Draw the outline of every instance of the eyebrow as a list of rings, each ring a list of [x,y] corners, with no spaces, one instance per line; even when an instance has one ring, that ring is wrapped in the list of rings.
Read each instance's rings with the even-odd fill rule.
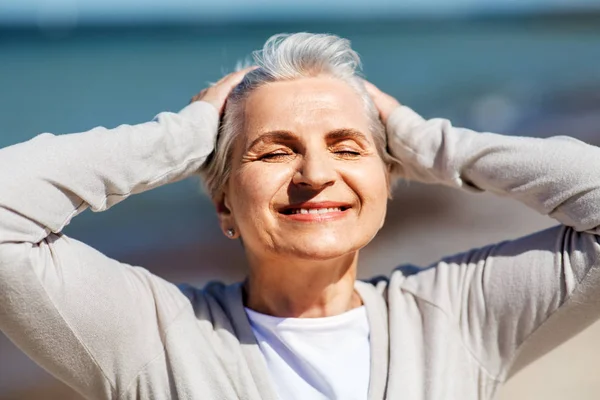
[[[337,129],[327,133],[326,138],[328,140],[336,140],[351,139],[367,143],[371,143],[366,135],[359,131],[351,128],[343,128],[341,129]]]
[[[288,142],[297,139],[297,136],[291,132],[287,131],[274,131],[263,134],[254,140],[252,142],[248,148],[251,149],[256,145],[260,143]]]
[[[260,143],[291,142],[289,141],[297,140],[297,136],[289,131],[274,131],[263,134],[251,142],[249,149]],[[341,128],[328,132],[324,138],[328,141],[350,139],[370,143],[366,135],[359,131],[351,128]]]

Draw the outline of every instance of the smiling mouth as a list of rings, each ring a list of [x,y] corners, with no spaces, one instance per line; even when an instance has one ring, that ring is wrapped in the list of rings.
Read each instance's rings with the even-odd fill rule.
[[[291,207],[283,210],[279,213],[286,215],[298,215],[296,214],[305,215],[321,215],[331,213],[342,212],[347,210],[351,207],[345,206],[338,206],[334,207],[325,207],[313,208]]]

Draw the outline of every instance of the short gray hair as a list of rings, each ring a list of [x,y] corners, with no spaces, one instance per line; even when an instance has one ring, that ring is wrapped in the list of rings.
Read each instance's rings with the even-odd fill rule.
[[[233,90],[228,98],[223,119],[215,148],[201,169],[200,172],[209,195],[214,199],[221,195],[230,174],[234,140],[243,127],[244,111],[243,103],[251,92],[265,84],[280,81],[287,81],[306,77],[329,76],[341,80],[353,88],[363,99],[377,149],[384,163],[393,171],[399,168],[399,162],[387,152],[387,141],[385,128],[379,118],[379,114],[372,100],[366,91],[360,74],[361,64],[359,55],[351,48],[350,41],[334,35],[303,33],[278,34],[269,38],[262,49],[252,53],[253,65],[260,67],[246,74],[242,82]]]

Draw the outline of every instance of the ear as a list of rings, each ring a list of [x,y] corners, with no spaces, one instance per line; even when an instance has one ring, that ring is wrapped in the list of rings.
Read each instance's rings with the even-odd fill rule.
[[[216,209],[220,227],[225,236],[231,239],[239,238],[239,233],[236,225],[234,215],[231,207],[229,202],[227,193],[223,192],[223,193],[214,199],[213,200]]]

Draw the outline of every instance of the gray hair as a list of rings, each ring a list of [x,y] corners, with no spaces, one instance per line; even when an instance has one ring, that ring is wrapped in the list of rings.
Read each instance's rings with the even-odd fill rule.
[[[231,163],[234,140],[243,128],[244,110],[244,102],[251,92],[265,84],[280,81],[287,81],[306,77],[329,76],[345,82],[362,97],[370,123],[371,130],[379,155],[392,172],[399,168],[399,161],[387,153],[387,141],[385,128],[379,118],[379,114],[371,98],[366,91],[360,73],[361,65],[359,55],[351,48],[350,41],[334,35],[304,33],[278,34],[269,38],[262,49],[252,53],[253,64],[260,67],[246,74],[243,80],[231,93],[228,98],[224,115],[214,152],[209,157],[201,169],[200,172],[209,195],[214,199],[220,196],[231,172]]]

